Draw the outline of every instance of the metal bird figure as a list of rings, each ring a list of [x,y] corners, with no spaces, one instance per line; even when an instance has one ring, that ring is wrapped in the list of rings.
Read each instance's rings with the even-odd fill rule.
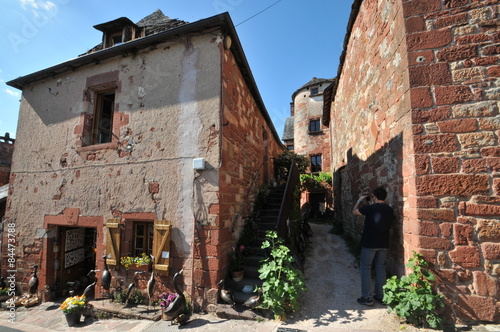
[[[104,270],[101,277],[101,284],[104,289],[104,290],[109,291],[112,277],[110,272],[108,268],[106,260],[107,260],[107,256],[104,255],[103,257],[104,261]]]
[[[95,299],[95,286],[97,282],[96,272],[99,270],[91,270],[87,275],[89,278],[94,280],[94,282],[87,286],[82,294],[86,297],[87,301],[91,299]]]
[[[244,302],[244,305],[251,308],[252,309],[254,309],[259,306],[262,302],[261,297],[262,289],[260,288],[258,288],[258,294],[255,296],[250,297],[247,301]]]
[[[3,277],[0,277],[0,288],[7,288],[7,286],[5,282]]]
[[[218,288],[219,294],[221,298],[225,303],[230,304],[234,309],[235,303],[234,296],[230,290],[228,290],[224,289],[225,280],[223,279],[221,280],[220,280],[218,284]]]
[[[136,279],[137,275],[144,273],[141,271],[136,271],[134,274],[133,282],[128,286],[126,297],[126,301],[125,304],[128,305],[129,301],[130,298],[134,289],[135,287],[136,289]]]
[[[147,288],[148,296],[149,298],[148,307],[150,307],[152,302],[152,299],[154,291],[155,284],[156,282],[154,278],[154,271],[155,270],[151,271],[151,276],[149,280],[148,279]],[[154,261],[154,258],[151,254],[152,261]]]
[[[35,294],[37,293],[39,282],[37,275],[37,271],[38,265],[31,266],[35,269],[32,276],[28,283],[29,287],[30,297]]]
[[[164,311],[167,314],[173,317],[173,320],[178,316],[184,312],[185,308],[185,298],[183,294],[178,285],[178,280],[182,274],[183,270],[181,270],[175,274],[173,279],[174,289],[176,290],[177,296]]]

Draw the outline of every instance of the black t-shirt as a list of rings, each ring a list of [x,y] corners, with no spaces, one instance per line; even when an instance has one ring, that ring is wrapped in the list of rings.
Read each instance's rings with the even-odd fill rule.
[[[389,248],[389,239],[390,229],[394,219],[394,210],[388,205],[384,203],[377,203],[364,206],[359,208],[359,212],[365,216],[364,227],[361,240],[361,246],[367,248]]]

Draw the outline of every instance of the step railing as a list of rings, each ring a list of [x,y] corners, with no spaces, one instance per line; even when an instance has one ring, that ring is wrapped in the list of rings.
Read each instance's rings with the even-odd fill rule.
[[[292,161],[288,173],[287,180],[283,197],[277,222],[277,226],[276,228],[279,236],[284,239],[288,239],[288,221],[290,217],[290,214],[293,208],[294,200],[294,193],[296,188],[300,181],[299,172],[297,167],[294,161]]]

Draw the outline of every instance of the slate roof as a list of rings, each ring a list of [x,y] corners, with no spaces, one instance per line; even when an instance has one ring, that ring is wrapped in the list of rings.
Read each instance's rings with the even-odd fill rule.
[[[107,22],[93,26],[96,29],[100,31],[104,31],[109,28],[115,26],[123,26],[123,24],[134,25],[144,31],[144,37],[172,29],[190,23],[185,21],[177,19],[172,19],[164,14],[159,8],[156,11],[140,20],[135,24],[126,17],[122,17],[109,22]],[[95,52],[103,49],[103,44],[101,43],[91,49],[80,56]]]
[[[288,140],[293,140],[294,138],[294,117],[290,117],[285,120],[285,122],[284,129],[282,139],[283,141]]]
[[[308,87],[325,83],[328,85],[329,85],[335,81],[335,78],[319,78],[313,77],[310,81],[305,84],[295,91],[292,95],[292,100],[294,100],[297,93],[298,93],[302,90]]]
[[[189,23],[189,22],[184,21],[177,19],[172,19],[164,15],[162,11],[159,9],[137,22],[136,25],[141,28],[145,29],[145,36],[146,36],[174,28]]]

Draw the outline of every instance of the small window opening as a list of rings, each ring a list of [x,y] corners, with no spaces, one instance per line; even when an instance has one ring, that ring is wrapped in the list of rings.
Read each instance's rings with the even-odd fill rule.
[[[113,123],[114,107],[115,95],[114,91],[103,92],[96,95],[96,102],[94,112],[94,117],[92,133],[92,137],[91,144],[95,144],[110,143],[112,140],[112,127]]]
[[[315,133],[320,131],[321,130],[320,126],[321,126],[320,120],[318,119],[313,119],[315,120],[310,120],[309,125],[309,132],[311,133]]]
[[[141,256],[142,252],[148,255],[152,254],[153,238],[154,226],[152,222],[135,222],[134,225],[134,243],[133,252],[134,256]]]

